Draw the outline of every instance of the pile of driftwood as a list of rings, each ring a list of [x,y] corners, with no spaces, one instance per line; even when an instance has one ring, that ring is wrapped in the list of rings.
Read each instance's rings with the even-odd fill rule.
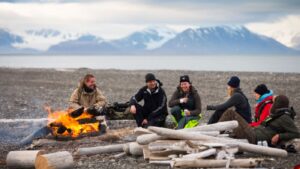
[[[247,152],[276,157],[284,157],[288,155],[285,150],[250,144],[245,140],[229,138],[227,134],[220,134],[221,131],[230,131],[238,126],[237,121],[229,121],[227,122],[220,122],[215,124],[198,126],[190,129],[175,130],[157,127],[150,127],[147,129],[137,128],[133,131],[136,136],[136,141],[122,144],[118,144],[103,146],[79,148],[72,153],[65,151],[55,153],[47,154],[41,151],[12,151],[7,156],[7,166],[13,168],[30,168],[34,167],[40,169],[57,169],[72,168],[74,165],[73,157],[76,156],[115,153],[114,157],[119,158],[126,155],[143,156],[145,160],[152,164],[169,165],[173,168],[232,168],[242,168],[257,167],[265,159],[249,158],[237,159],[235,154],[239,152]]]

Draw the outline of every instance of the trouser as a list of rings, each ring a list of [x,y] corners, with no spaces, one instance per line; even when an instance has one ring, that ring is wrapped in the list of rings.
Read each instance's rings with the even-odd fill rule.
[[[187,123],[192,120],[199,120],[199,116],[182,116],[182,110],[180,106],[174,106],[171,110],[171,114],[173,115],[176,120],[177,124],[178,122],[177,129],[181,129],[184,128]]]
[[[225,110],[216,110],[210,118],[208,122],[208,124],[210,124],[217,123],[223,114]]]
[[[225,111],[219,120],[219,122],[223,121],[227,121],[236,120],[238,123],[238,127],[234,129],[233,128],[233,133],[236,138],[242,139],[246,139],[250,142],[248,143],[256,144],[256,135],[253,127],[251,127],[243,117],[233,110],[232,109],[228,109],[230,110]]]
[[[163,118],[151,119],[148,118],[148,113],[145,109],[145,108],[138,104],[135,104],[136,108],[136,114],[133,115],[136,121],[138,127],[142,127],[147,128],[148,126],[152,126],[163,127],[164,125],[164,120]],[[149,124],[143,125],[142,124],[142,123],[144,119],[147,119],[148,123]]]

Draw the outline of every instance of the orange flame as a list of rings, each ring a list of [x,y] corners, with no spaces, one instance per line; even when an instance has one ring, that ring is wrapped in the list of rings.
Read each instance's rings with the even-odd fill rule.
[[[74,111],[72,110],[74,109],[69,109],[61,111],[54,111],[53,113],[50,107],[45,107],[45,108],[48,112],[48,125],[52,130],[52,134],[56,136],[70,136],[74,138],[75,138],[82,134],[86,133],[95,132],[99,131],[99,121],[91,123],[80,124],[78,120],[83,119],[90,119],[94,117],[85,111],[79,116],[75,118],[74,118],[69,114]],[[57,132],[60,126],[63,126],[67,128],[63,133],[59,133]],[[54,124],[59,124],[57,125],[52,125]]]

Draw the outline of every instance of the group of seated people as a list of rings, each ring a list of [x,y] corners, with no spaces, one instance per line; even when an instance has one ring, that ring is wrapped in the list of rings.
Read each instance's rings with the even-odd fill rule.
[[[260,84],[254,89],[254,93],[256,102],[254,120],[252,120],[251,109],[248,99],[242,91],[240,87],[240,79],[236,76],[229,78],[227,90],[229,99],[225,103],[217,105],[208,105],[206,109],[215,111],[209,119],[208,124],[211,124],[223,121],[237,120],[239,126],[232,131],[231,136],[237,138],[246,139],[251,143],[255,144],[259,141],[267,141],[269,145],[275,145],[296,138],[300,138],[300,134],[294,120],[296,114],[294,110],[290,105],[287,96],[283,95],[274,96],[273,91],[268,89],[265,84]],[[137,126],[142,127],[154,126],[165,127],[167,115],[174,123],[175,129],[189,128],[197,126],[201,117],[201,101],[200,96],[197,90],[192,84],[188,75],[180,76],[179,83],[168,103],[167,98],[161,81],[156,78],[154,74],[148,73],[145,77],[145,81],[146,85],[139,89],[137,93],[130,98],[128,111],[132,114],[136,121]],[[70,108],[75,109],[82,107],[87,111],[95,115],[101,115],[101,111],[107,104],[106,99],[96,85],[96,78],[91,74],[87,74],[81,81],[78,87],[72,94],[70,100]],[[168,112],[167,102],[170,109],[170,116]],[[143,105],[139,104],[143,100]]]

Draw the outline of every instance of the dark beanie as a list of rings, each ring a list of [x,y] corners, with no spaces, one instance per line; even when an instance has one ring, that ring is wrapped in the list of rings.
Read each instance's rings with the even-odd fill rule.
[[[240,85],[240,79],[236,76],[232,76],[228,82],[227,84],[232,87],[235,88],[239,87]]]
[[[156,80],[155,75],[151,73],[148,73],[147,75],[146,73],[145,80],[146,83],[153,80]]]
[[[271,112],[272,114],[276,114],[276,110],[278,109],[285,108],[289,108],[289,100],[287,96],[283,95],[280,95],[276,96],[273,104],[271,108]]]
[[[255,88],[254,92],[260,95],[263,95],[270,92],[265,84],[261,84],[259,85]]]
[[[180,76],[180,83],[183,82],[189,82],[190,84],[190,80],[188,75],[182,75],[184,76]]]

